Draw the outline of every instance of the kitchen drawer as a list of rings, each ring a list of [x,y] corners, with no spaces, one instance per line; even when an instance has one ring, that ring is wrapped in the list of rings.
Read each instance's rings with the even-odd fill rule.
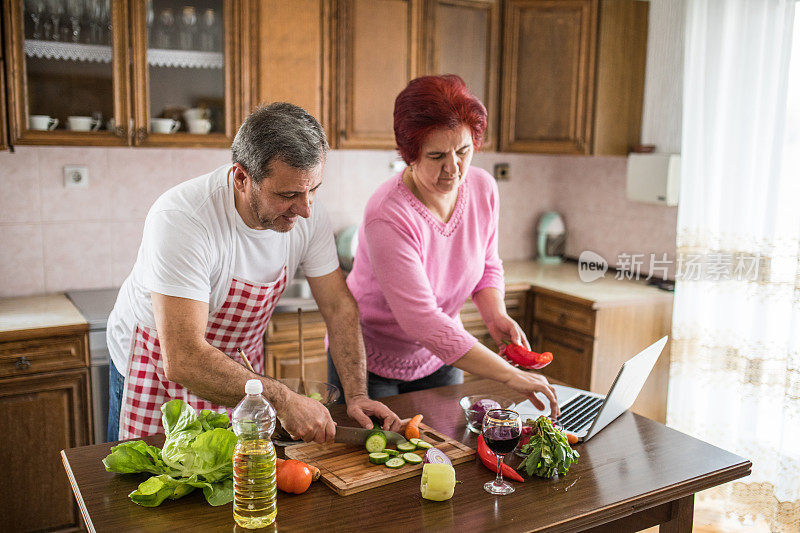
[[[69,335],[67,336],[55,336],[19,341],[9,341],[0,343],[0,377],[14,376],[84,367],[88,365],[88,353],[86,347],[85,335]]]
[[[298,322],[297,313],[276,313],[270,320],[267,332],[267,339],[269,343],[293,341],[296,343],[298,336]],[[304,339],[315,338],[324,338],[326,334],[326,326],[321,313],[314,311],[312,312],[304,312],[302,316],[303,326],[303,335]]]
[[[590,335],[594,335],[595,327],[595,311],[589,307],[584,306],[565,299],[542,295],[537,294],[534,299],[534,320],[539,321],[543,321],[572,330]]]
[[[591,382],[591,374],[594,339],[567,329],[540,322],[534,322],[534,350],[540,352],[548,351],[554,354],[554,361],[540,371],[547,377],[562,381],[568,385],[578,388],[589,390]]]

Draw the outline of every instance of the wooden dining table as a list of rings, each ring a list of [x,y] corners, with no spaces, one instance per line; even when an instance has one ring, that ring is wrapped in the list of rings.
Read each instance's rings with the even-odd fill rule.
[[[748,460],[628,411],[587,442],[575,446],[581,457],[566,474],[552,479],[526,478],[524,483],[514,483],[516,492],[501,497],[486,493],[482,485],[495,477],[478,459],[455,466],[458,483],[453,498],[443,503],[421,499],[419,476],[342,497],[318,481],[305,494],[296,495],[279,492],[277,520],[268,530],[293,531],[563,531],[621,532],[636,531],[659,524],[662,532],[691,532],[695,493],[749,475],[752,463]],[[243,530],[233,522],[231,504],[215,507],[208,505],[199,490],[179,500],[168,500],[156,508],[139,507],[127,497],[148,475],[108,473],[101,462],[115,442],[64,450],[61,457],[88,531],[111,532],[220,531]],[[523,399],[493,381],[479,380],[466,383],[403,394],[382,400],[402,418],[421,413],[429,426],[475,449],[477,436],[467,429],[459,401],[462,396],[477,394],[500,394],[516,401]],[[355,425],[342,405],[331,407],[333,419],[343,425]],[[163,434],[144,438],[149,444],[162,445]]]

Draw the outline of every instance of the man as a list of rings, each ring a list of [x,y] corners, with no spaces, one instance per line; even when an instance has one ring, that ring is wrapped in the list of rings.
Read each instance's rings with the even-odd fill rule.
[[[323,404],[293,392],[274,379],[257,376],[238,362],[239,347],[257,372],[263,371],[263,335],[275,304],[298,266],[304,271],[329,332],[331,356],[341,377],[349,415],[364,427],[372,427],[371,415],[383,420],[384,429],[398,430],[400,419],[383,404],[367,398],[366,361],[356,306],[339,268],[332,232],[325,212],[313,200],[322,180],[327,144],[321,125],[301,108],[282,102],[255,110],[243,123],[232,145],[232,163],[170,189],[155,202],[146,219],[142,242],[134,268],[123,284],[108,323],[108,344],[111,357],[110,376],[109,440],[136,438],[161,431],[160,408],[165,401],[178,397],[198,409],[220,409],[234,406],[242,399],[246,380],[261,377],[265,397],[272,403],[285,430],[306,441],[332,441],[336,427]]]

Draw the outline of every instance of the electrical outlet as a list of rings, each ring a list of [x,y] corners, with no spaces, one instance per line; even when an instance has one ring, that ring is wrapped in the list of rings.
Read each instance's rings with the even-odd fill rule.
[[[510,165],[507,163],[499,163],[494,165],[494,176],[497,181],[506,181],[510,180]]]
[[[84,166],[75,166],[69,165],[64,167],[64,186],[67,188],[88,188],[89,182],[88,168]]]

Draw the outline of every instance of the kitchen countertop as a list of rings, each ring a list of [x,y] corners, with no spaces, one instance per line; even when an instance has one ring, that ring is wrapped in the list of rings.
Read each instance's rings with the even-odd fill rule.
[[[87,322],[78,310],[64,294],[49,294],[40,296],[5,298],[0,299],[0,334],[39,329],[58,328],[70,326],[87,326]]]
[[[503,261],[506,283],[510,285],[527,284],[536,292],[558,296],[566,295],[576,300],[581,300],[595,308],[658,300],[672,300],[673,293],[659,289],[642,280],[622,279],[615,279],[613,272],[606,272],[605,276],[592,282],[584,282],[579,278],[577,262],[569,261],[553,265],[545,265],[533,260]]]

